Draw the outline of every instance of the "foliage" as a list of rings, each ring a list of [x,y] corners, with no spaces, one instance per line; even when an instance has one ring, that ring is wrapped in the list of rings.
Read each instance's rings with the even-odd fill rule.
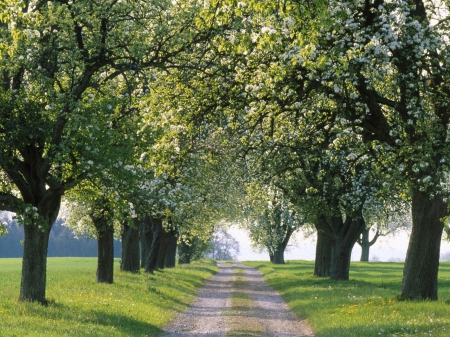
[[[48,307],[44,310],[37,303],[16,303],[17,291],[20,280],[20,259],[0,259],[0,278],[2,285],[0,307],[2,317],[1,336],[31,335],[36,336],[62,336],[66,335],[79,336],[91,335],[102,336],[153,336],[162,332],[163,326],[179,312],[185,310],[196,297],[196,288],[202,285],[204,280],[212,276],[218,270],[212,261],[204,260],[169,270],[159,271],[152,275],[119,272],[119,260],[115,262],[116,271],[115,284],[109,285],[92,283],[92,278],[96,264],[96,258],[48,258],[48,288],[52,296]]]
[[[216,260],[236,260],[240,251],[239,242],[229,233],[225,227],[221,226],[216,228],[212,235],[209,245],[207,249],[203,254],[203,255]]]
[[[264,274],[264,278],[275,290],[279,291],[289,306],[298,316],[306,318],[313,328],[316,336],[323,337],[352,336],[356,337],[365,336],[394,336],[419,335],[448,336],[447,329],[450,323],[448,315],[448,302],[450,298],[450,263],[442,263],[439,271],[440,292],[439,296],[442,300],[436,302],[398,301],[397,296],[401,287],[402,263],[353,263],[350,281],[345,282],[319,278],[311,276],[312,263],[304,261],[290,261],[285,265],[276,265],[265,263],[255,262],[245,263],[256,268]]]

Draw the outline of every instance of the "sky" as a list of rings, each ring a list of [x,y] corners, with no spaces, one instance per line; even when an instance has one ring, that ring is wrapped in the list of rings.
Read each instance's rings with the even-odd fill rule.
[[[375,244],[370,250],[370,260],[377,256],[380,261],[388,261],[392,259],[397,259],[404,261],[408,245],[408,233],[402,232],[388,237],[380,237]],[[315,243],[313,238],[303,238],[300,232],[297,236],[294,244],[289,246],[285,254],[285,260],[314,260],[315,254]],[[229,231],[238,241],[240,245],[240,253],[237,260],[244,261],[252,260],[255,261],[268,261],[269,259],[267,252],[260,253],[252,249],[250,240],[246,232],[234,226]],[[355,244],[352,254],[352,261],[359,261],[361,252],[359,245]],[[450,252],[450,243],[442,240],[441,247],[441,255]]]

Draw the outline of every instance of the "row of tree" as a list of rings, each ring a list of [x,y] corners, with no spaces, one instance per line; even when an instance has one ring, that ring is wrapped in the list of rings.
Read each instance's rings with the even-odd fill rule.
[[[192,247],[208,241],[220,221],[236,221],[248,227],[256,245],[267,246],[272,262],[284,262],[282,254],[293,231],[307,223],[317,230],[315,275],[348,280],[352,248],[366,228],[411,222],[411,236],[404,270],[402,297],[436,300],[440,243],[448,208],[449,116],[448,47],[448,3],[420,1],[318,1],[300,3],[287,0],[276,2],[216,0],[144,1],[89,0],[65,1],[6,0],[0,6],[0,209],[15,213],[25,232],[20,300],[45,302],[46,262],[50,232],[59,215],[74,232],[97,237],[99,262],[97,280],[111,282],[111,245],[115,231],[122,234],[122,261],[124,270],[136,271],[136,233],[152,233],[144,261],[146,271],[151,272],[169,254],[161,249],[178,238],[180,260],[192,253]]]

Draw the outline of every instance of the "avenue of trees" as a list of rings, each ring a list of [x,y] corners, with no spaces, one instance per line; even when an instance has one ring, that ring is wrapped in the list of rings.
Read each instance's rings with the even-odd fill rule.
[[[174,266],[177,243],[179,263],[187,263],[207,249],[218,223],[236,222],[248,230],[256,247],[267,250],[273,263],[284,263],[284,251],[292,234],[304,225],[316,230],[317,242],[314,275],[340,280],[349,279],[351,251],[356,243],[370,247],[367,229],[377,227],[377,235],[408,226],[411,232],[404,270],[401,297],[436,300],[441,237],[448,220],[450,145],[449,3],[420,0],[292,1],[179,0],[169,1],[75,0],[71,1],[7,0],[0,3],[0,210],[12,212],[25,230],[20,300],[46,303],[46,262],[50,232],[59,216],[76,235],[96,238],[98,249],[97,282],[113,282],[113,238],[122,238],[121,270],[136,272]],[[8,236],[2,224],[0,234]]]

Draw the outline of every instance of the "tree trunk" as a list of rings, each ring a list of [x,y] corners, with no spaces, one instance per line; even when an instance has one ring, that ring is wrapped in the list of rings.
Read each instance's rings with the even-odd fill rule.
[[[317,230],[317,235],[316,250],[314,270],[313,275],[320,277],[330,277],[331,259],[331,253],[332,239],[330,235],[321,230]]]
[[[284,253],[285,251],[291,236],[293,233],[293,229],[290,227],[285,228],[285,236],[282,242],[278,244],[275,248],[273,252],[273,259],[270,261],[275,264],[284,264],[285,262],[284,257]]]
[[[437,196],[430,200],[429,193],[423,192],[413,189],[412,194],[412,229],[404,267],[402,287],[402,298],[437,300],[438,274],[440,246],[443,229],[443,224],[442,220],[447,214],[447,208],[441,196]]]
[[[177,244],[178,238],[175,232],[171,230],[169,233],[170,233],[170,238],[165,260],[165,267],[167,268],[171,268],[175,267],[176,263],[176,258]]]
[[[341,217],[334,217],[332,220],[333,224],[332,225],[334,229],[338,229],[334,234],[331,249],[331,258],[330,279],[339,280],[349,280],[349,273],[352,250],[365,225],[365,224],[362,214],[362,207],[352,215],[354,217],[347,216],[345,223]]]
[[[153,234],[152,234],[150,218],[147,217],[141,220],[134,219],[136,225],[140,226],[139,227],[140,252],[141,264],[141,269],[146,267],[152,244],[153,238]]]
[[[121,237],[122,245],[121,260],[120,267],[121,271],[127,271],[137,273],[140,271],[139,246],[139,229],[134,226],[129,226],[125,221],[122,226],[122,230]]]
[[[107,224],[107,219],[103,217],[97,219],[94,223],[96,227],[97,231],[98,255],[98,263],[96,275],[96,281],[100,283],[113,283],[114,259],[114,228]]]
[[[369,235],[370,229],[368,228],[364,228],[361,235],[361,239],[357,241],[361,248],[361,253],[360,262],[368,262],[369,260],[369,255],[371,244],[370,245]]]
[[[187,245],[185,241],[181,241],[181,242],[178,246],[179,257],[178,262],[180,264],[189,264],[191,261],[191,246]]]
[[[46,304],[47,302],[45,298],[46,284],[46,275],[47,253],[50,231],[50,227],[43,231],[33,224],[31,225],[24,225],[24,245],[22,267],[22,275],[19,300],[22,301],[36,301],[42,304]]]
[[[160,269],[164,269],[167,252],[171,237],[170,233],[165,231],[166,230],[162,229],[161,234],[161,242],[158,254],[157,263],[157,268]]]
[[[153,273],[157,266],[158,256],[160,249],[161,242],[163,229],[162,226],[162,219],[157,219],[151,218],[152,226],[152,233],[153,237],[152,244],[150,252],[145,269],[145,273]]]
[[[61,201],[61,195],[48,189],[47,193],[35,207],[39,210],[39,221],[42,221],[42,225],[47,227],[41,228],[38,223],[24,224],[24,245],[22,265],[22,270],[19,301],[35,301],[40,303],[46,305],[47,301],[45,297],[46,291],[46,270],[48,245],[51,228],[57,217],[59,212]]]

